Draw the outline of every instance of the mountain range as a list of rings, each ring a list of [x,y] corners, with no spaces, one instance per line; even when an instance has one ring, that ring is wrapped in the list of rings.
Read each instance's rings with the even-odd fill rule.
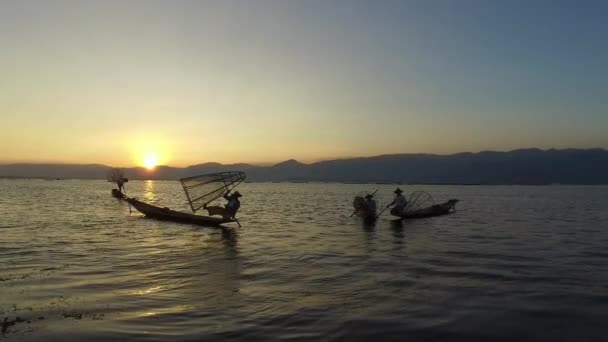
[[[608,150],[600,148],[594,149],[557,149],[544,150],[533,148],[503,152],[487,151],[476,153],[460,153],[448,155],[420,154],[397,154],[368,157],[331,160],[307,164],[301,163],[295,160],[289,160],[270,166],[259,166],[247,164],[232,164],[206,163],[183,167],[157,166],[153,171],[141,167],[123,168],[127,178],[134,179],[175,180],[186,176],[223,171],[238,170],[246,171],[248,181],[282,181],[303,182],[308,181],[331,182],[361,182],[427,184],[608,184]],[[105,179],[110,166],[98,164],[79,165],[75,164],[0,164],[0,177],[9,178],[50,178]]]

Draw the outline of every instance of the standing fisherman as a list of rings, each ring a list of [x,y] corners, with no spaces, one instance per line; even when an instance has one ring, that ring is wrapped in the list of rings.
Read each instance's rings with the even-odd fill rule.
[[[375,218],[377,208],[377,204],[375,200],[373,199],[373,195],[371,194],[369,194],[365,196],[365,202],[367,209],[367,215],[373,215]]]
[[[116,182],[118,186],[118,191],[122,193],[125,193],[123,192],[124,188],[124,183],[128,182],[128,179],[124,177],[119,178]]]

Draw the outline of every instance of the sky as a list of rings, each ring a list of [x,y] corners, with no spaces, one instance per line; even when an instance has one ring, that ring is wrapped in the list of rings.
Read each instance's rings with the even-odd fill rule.
[[[336,158],[396,153],[453,153],[465,151],[506,150],[531,147],[550,148],[608,147],[608,1],[403,1],[314,0],[170,1],[39,1],[1,0],[0,11],[0,162],[100,163],[117,166],[144,165],[144,161],[179,166],[208,162],[270,163],[292,158],[307,162]]]

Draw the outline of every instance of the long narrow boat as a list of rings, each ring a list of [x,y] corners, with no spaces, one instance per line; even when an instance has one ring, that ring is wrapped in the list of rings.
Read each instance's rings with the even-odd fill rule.
[[[127,202],[137,210],[148,217],[155,219],[211,226],[219,226],[225,223],[236,222],[240,227],[240,224],[235,217],[230,217],[225,213],[218,213],[221,217],[204,216],[194,214],[199,210],[204,208],[211,212],[211,207],[207,207],[208,204],[217,199],[226,195],[233,189],[245,180],[246,176],[244,172],[238,171],[231,171],[200,175],[179,179],[184,191],[193,213],[187,213],[174,210],[165,207],[163,208],[140,201],[134,198],[124,197]]]
[[[148,217],[160,220],[164,220],[187,223],[210,226],[219,226],[225,223],[235,222],[235,220],[226,220],[220,217],[216,217],[204,216],[181,212],[167,208],[163,208],[142,202],[133,198],[124,198],[128,203],[140,212]]]
[[[400,217],[402,219],[411,219],[431,217],[445,215],[450,213],[455,210],[455,206],[458,201],[457,199],[452,199],[440,204],[432,205],[424,208],[412,210],[407,210],[400,214],[391,213],[392,215]]]

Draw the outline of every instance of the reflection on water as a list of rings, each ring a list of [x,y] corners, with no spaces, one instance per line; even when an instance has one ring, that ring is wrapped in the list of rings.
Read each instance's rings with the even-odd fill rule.
[[[373,231],[376,227],[376,220],[368,219],[361,219],[361,223],[365,231]]]
[[[391,220],[390,223],[390,227],[393,233],[393,237],[395,237],[397,242],[398,241],[402,241],[405,236],[405,232],[404,223],[402,220]]]
[[[153,286],[143,290],[137,290],[131,293],[138,295],[147,295],[156,292],[160,291],[162,288],[162,286]]]
[[[404,227],[404,220],[394,219],[393,219],[389,221],[390,226],[393,231],[403,231]]]
[[[221,233],[225,246],[228,247],[227,250],[233,250],[236,254],[236,250],[235,248],[237,244],[238,236],[238,231],[231,229],[223,229],[222,228]]]
[[[271,340],[282,339],[321,340],[381,340],[476,339],[600,340],[606,336],[608,267],[608,213],[597,204],[608,197],[607,187],[490,187],[426,186],[436,199],[460,198],[458,213],[449,216],[401,222],[383,216],[373,223],[350,217],[353,196],[362,186],[338,184],[243,184],[239,189],[244,195],[239,218],[244,227],[224,230],[147,219],[137,212],[130,214],[126,203],[111,199],[106,181],[16,181],[0,180],[0,233],[0,318],[16,323],[7,328],[9,339],[138,340]],[[160,206],[189,210],[179,182],[129,182],[129,194]],[[393,186],[381,185],[376,197],[390,203]]]
[[[148,180],[144,182],[145,186],[144,195],[143,197],[145,202],[147,202],[151,204],[157,204],[157,198],[154,192],[154,181],[152,180]]]

